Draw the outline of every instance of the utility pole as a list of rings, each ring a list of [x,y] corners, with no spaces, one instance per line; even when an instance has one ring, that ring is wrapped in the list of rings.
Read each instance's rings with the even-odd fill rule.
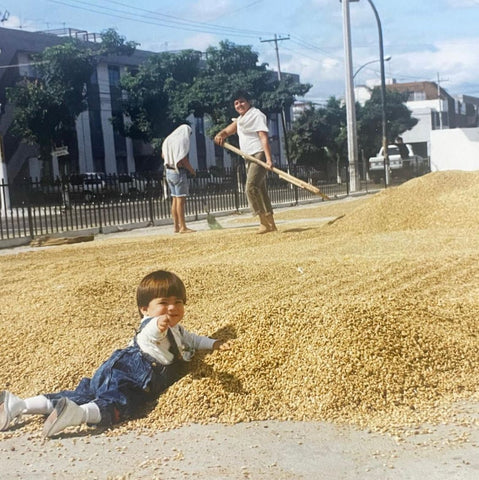
[[[277,63],[277,72],[278,80],[281,81],[282,79],[282,75],[281,71],[280,62],[278,42],[281,41],[290,39],[289,35],[286,37],[279,37],[275,34],[273,39],[267,39],[263,40],[260,38],[261,43],[268,42],[275,42],[275,47]],[[284,106],[282,104],[281,113],[282,126],[284,142],[285,147],[286,159],[288,166],[289,171],[289,151],[287,137],[286,120]]]
[[[437,76],[437,86],[438,106],[439,127],[439,129],[443,129],[442,112],[441,89],[440,84],[441,80],[448,80],[446,79],[441,79],[438,71]]]
[[[279,37],[275,34],[273,39],[266,39],[264,40],[260,38],[261,43],[268,42],[274,42],[275,44],[275,48],[277,61],[278,75],[278,80],[281,80],[281,76],[280,59],[279,54],[278,41],[286,40],[290,39],[289,35],[286,37]]]
[[[4,214],[6,216],[11,207],[10,202],[10,197],[8,181],[8,173],[6,161],[4,154],[3,143],[3,137],[0,133],[0,186],[3,188],[0,188],[0,214]]]

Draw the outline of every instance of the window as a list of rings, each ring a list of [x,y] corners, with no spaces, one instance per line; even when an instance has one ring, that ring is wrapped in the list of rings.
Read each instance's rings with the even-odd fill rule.
[[[408,100],[411,101],[419,101],[426,100],[426,93],[423,91],[417,91],[413,92],[410,92]]]
[[[118,87],[119,86],[120,78],[120,72],[119,67],[115,66],[109,66],[108,68],[109,82],[110,86]]]

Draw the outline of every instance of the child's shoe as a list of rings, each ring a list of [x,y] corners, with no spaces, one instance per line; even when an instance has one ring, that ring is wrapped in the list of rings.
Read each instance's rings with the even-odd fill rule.
[[[6,430],[12,421],[18,421],[22,413],[26,407],[24,400],[14,395],[8,391],[5,390],[0,392],[0,431]]]
[[[79,405],[65,397],[63,397],[57,403],[53,411],[46,420],[43,428],[42,437],[50,437],[59,433],[69,426],[78,426],[84,423],[85,411]]]

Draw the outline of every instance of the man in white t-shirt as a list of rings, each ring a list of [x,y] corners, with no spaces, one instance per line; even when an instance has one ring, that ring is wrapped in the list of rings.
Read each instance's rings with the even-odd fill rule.
[[[164,161],[166,176],[166,181],[168,185],[172,199],[171,211],[175,233],[190,233],[195,231],[187,227],[185,218],[186,200],[189,193],[189,186],[188,182],[187,171],[193,176],[197,175],[189,161],[188,156],[190,148],[190,137],[192,133],[192,129],[189,125],[183,124],[178,127],[171,133],[167,136],[162,145],[162,157]]]
[[[240,116],[215,136],[215,142],[220,145],[224,144],[226,138],[234,134],[238,134],[240,150],[261,160],[271,169],[273,165],[268,135],[267,117],[258,109],[251,105],[249,95],[243,91],[234,94],[234,108]],[[274,220],[272,207],[266,186],[267,169],[252,162],[247,161],[247,169],[246,192],[249,204],[254,214],[259,216],[261,225],[257,233],[262,234],[277,230]]]

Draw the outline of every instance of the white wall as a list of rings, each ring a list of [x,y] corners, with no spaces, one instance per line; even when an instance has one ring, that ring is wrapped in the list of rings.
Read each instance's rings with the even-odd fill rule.
[[[91,134],[88,110],[80,113],[76,120],[76,127],[79,158],[79,172],[94,172],[91,139]]]
[[[403,139],[404,143],[427,143],[428,156],[430,153],[430,133],[432,130],[431,120],[432,112],[437,112],[439,107],[439,100],[416,100],[404,103],[410,111],[412,117],[417,119],[418,122],[412,129],[402,133],[401,136]],[[366,86],[360,85],[355,88],[355,99],[362,105],[371,98],[371,89],[378,84],[376,81],[368,81]],[[441,102],[441,108],[447,112],[447,102]]]
[[[431,125],[431,108],[425,107],[418,107],[413,104],[416,102],[410,102],[405,104],[412,112],[411,116],[417,119],[418,123],[410,130],[403,132],[401,135],[403,139],[404,143],[412,143],[429,142],[430,138],[430,134],[432,130]]]
[[[463,170],[468,171],[479,170],[479,128],[468,128],[466,129],[457,129],[435,130],[431,131],[431,171],[457,170]]]

